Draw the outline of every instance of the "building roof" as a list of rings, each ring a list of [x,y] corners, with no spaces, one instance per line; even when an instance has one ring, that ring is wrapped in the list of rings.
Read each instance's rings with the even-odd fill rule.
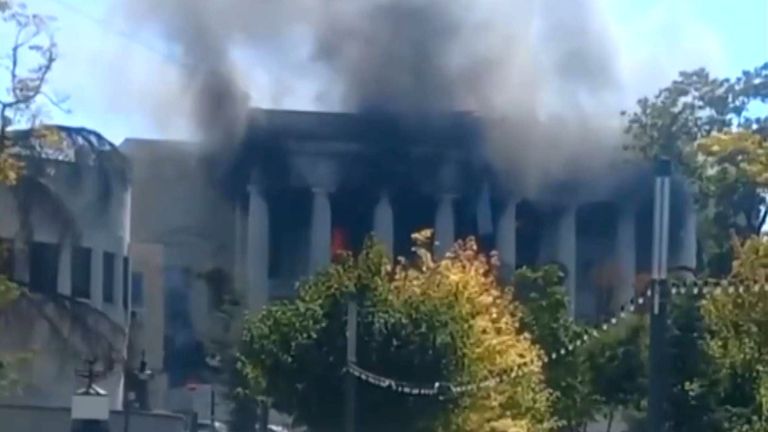
[[[11,130],[11,137],[16,143],[14,151],[23,155],[68,162],[75,162],[77,158],[77,153],[83,151],[88,153],[105,152],[112,152],[116,154],[120,154],[117,146],[107,139],[97,131],[82,127],[76,127],[52,124],[32,129]]]
[[[469,112],[450,112],[438,115],[422,115],[402,116],[381,112],[367,112],[361,113],[252,109],[250,113],[251,127],[263,130],[286,139],[303,140],[312,140],[321,143],[325,141],[340,141],[355,142],[363,144],[407,143],[425,146],[456,146],[476,144],[480,140],[482,128],[480,118]]]

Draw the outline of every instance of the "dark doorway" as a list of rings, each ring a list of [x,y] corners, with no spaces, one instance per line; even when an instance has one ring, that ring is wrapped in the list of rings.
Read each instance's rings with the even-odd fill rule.
[[[530,201],[526,200],[521,200],[516,207],[516,219],[517,223],[516,234],[516,267],[533,267],[537,265],[540,254],[541,244],[545,219],[545,214]]]
[[[609,202],[596,202],[583,205],[577,210],[577,250],[576,295],[576,317],[586,320],[592,321],[609,313],[614,293],[618,288],[620,274],[615,255],[615,242],[617,230],[618,210],[614,204]]]
[[[270,279],[290,278],[294,276],[302,274],[307,265],[308,259],[309,231],[312,212],[312,198],[311,191],[304,189],[284,189],[270,196],[268,201],[269,221],[269,253],[268,274]]]
[[[412,253],[413,242],[411,238],[412,234],[425,229],[434,229],[436,204],[432,198],[414,191],[402,191],[392,199],[394,222],[394,252],[396,256],[411,257]]]
[[[371,232],[373,228],[373,209],[376,204],[373,197],[362,190],[344,189],[336,192],[331,199],[332,217],[332,252],[334,256],[343,252],[359,253],[363,246],[365,239]]]

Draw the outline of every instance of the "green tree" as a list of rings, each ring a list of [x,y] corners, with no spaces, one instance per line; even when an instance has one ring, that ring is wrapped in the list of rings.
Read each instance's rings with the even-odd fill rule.
[[[631,317],[594,337],[593,329],[575,322],[568,313],[567,296],[562,284],[562,274],[556,266],[545,266],[537,269],[524,268],[517,271],[514,276],[515,295],[524,306],[523,324],[548,356],[556,355],[544,367],[547,385],[554,391],[553,412],[565,430],[577,432],[584,430],[589,423],[601,417],[607,419],[608,431],[612,429],[614,417],[619,413],[628,410],[640,410],[645,393],[647,344],[646,320],[641,317]],[[561,349],[582,340],[588,335],[590,343],[581,346],[565,355],[559,355]]]
[[[497,263],[478,252],[474,241],[459,242],[445,258],[436,261],[428,251],[429,240],[423,233],[415,236],[417,259],[392,263],[381,248],[369,242],[357,257],[348,256],[303,283],[297,300],[274,305],[247,320],[236,375],[239,385],[240,405],[252,403],[255,396],[262,395],[271,397],[277,410],[295,414],[298,421],[318,431],[340,431],[343,400],[341,384],[345,362],[345,306],[350,296],[358,296],[360,307],[358,365],[375,373],[407,382],[425,384],[440,381],[457,383],[482,381],[503,374],[515,372],[513,376],[496,386],[435,398],[405,395],[362,383],[357,388],[362,430],[457,431],[547,431],[552,427],[549,409],[551,395],[545,386],[542,369],[543,355],[521,326],[521,308],[496,282]]]
[[[733,257],[729,242],[732,229],[741,239],[760,232],[765,223],[767,214],[765,192],[766,183],[765,170],[767,153],[765,140],[768,136],[768,117],[761,115],[761,110],[749,110],[753,105],[768,102],[768,62],[733,79],[712,77],[704,68],[680,73],[679,77],[653,97],[639,99],[636,111],[622,113],[627,120],[626,131],[631,139],[630,148],[646,158],[652,158],[660,155],[670,157],[690,181],[697,195],[700,211],[700,232],[703,270],[714,277],[727,276]]]
[[[731,287],[748,287],[746,292],[715,294],[702,303],[702,312],[707,329],[705,347],[715,366],[710,381],[723,397],[718,401],[725,430],[750,431],[758,432],[768,430],[768,367],[765,363],[768,352],[768,295],[763,288],[768,284],[768,236],[753,236],[746,241],[734,240],[736,258],[729,280]],[[761,290],[754,291],[755,286]]]
[[[555,353],[555,358],[546,363],[544,368],[547,385],[554,391],[553,413],[565,429],[570,432],[579,432],[600,413],[600,402],[598,396],[591,385],[590,365],[582,349],[563,356],[558,356],[560,349],[582,338],[588,333],[588,329],[577,324],[570,316],[567,303],[567,295],[562,285],[562,272],[555,266],[545,266],[540,268],[521,268],[514,273],[514,293],[524,307],[523,325],[533,336],[535,341],[542,349],[548,357]]]
[[[733,79],[713,77],[703,69],[681,73],[678,78],[651,98],[639,99],[636,112],[624,113],[627,119],[627,132],[632,140],[631,148],[647,158],[663,155],[671,158],[687,178],[695,194],[699,208],[699,269],[703,275],[729,279],[747,278],[753,283],[757,274],[744,274],[741,245],[745,243],[751,247],[762,241],[760,235],[768,216],[765,193],[768,185],[768,118],[750,106],[768,101],[768,62]],[[677,431],[709,430],[713,431],[762,430],[759,397],[760,370],[754,362],[733,362],[737,358],[746,359],[763,349],[763,341],[754,330],[761,328],[762,318],[752,313],[762,308],[764,298],[751,293],[742,296],[716,296],[703,302],[697,298],[674,301],[671,314],[672,384],[671,429]]]

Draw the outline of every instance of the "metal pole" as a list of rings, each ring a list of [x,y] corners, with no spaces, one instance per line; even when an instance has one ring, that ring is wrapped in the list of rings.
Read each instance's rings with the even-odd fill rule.
[[[268,427],[269,429],[269,401],[266,397],[259,399],[259,425],[260,423],[259,432],[269,432]]]
[[[351,366],[357,363],[356,351],[357,349],[357,329],[358,311],[356,299],[352,298],[348,303],[347,312],[347,365]],[[345,432],[356,432],[356,378],[348,371],[345,377]]]
[[[216,403],[215,396],[215,391],[212,383],[211,385],[210,406],[210,414],[211,424],[215,431],[215,401]]]
[[[126,399],[124,408],[123,412],[124,422],[123,421],[124,428],[124,432],[129,432],[130,428],[130,423],[131,405],[132,399],[130,396],[130,391]]]
[[[655,174],[652,267],[652,308],[650,316],[649,390],[648,405],[648,432],[662,432],[666,429],[665,404],[668,388],[667,376],[668,372],[667,335],[668,318],[667,313],[669,295],[667,279],[669,238],[670,181],[671,173],[671,163],[669,159],[659,159],[656,163]]]

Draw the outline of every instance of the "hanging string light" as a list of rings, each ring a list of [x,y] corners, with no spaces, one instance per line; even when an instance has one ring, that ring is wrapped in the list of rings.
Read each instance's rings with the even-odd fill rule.
[[[416,384],[398,380],[376,374],[361,368],[356,365],[347,366],[346,371],[366,383],[395,392],[413,396],[437,397],[443,399],[484,388],[493,387],[513,379],[520,374],[519,370],[506,372],[485,380],[473,383],[456,384],[445,382],[437,382],[426,384]],[[673,296],[694,295],[692,296],[728,295],[768,292],[768,283],[758,281],[710,279],[693,279],[680,281],[670,281],[670,291]],[[605,318],[597,325],[586,330],[581,336],[548,354],[544,360],[548,362],[563,358],[601,336],[624,321],[649,301],[652,290],[645,290],[642,294],[633,297],[622,305],[615,315]]]

